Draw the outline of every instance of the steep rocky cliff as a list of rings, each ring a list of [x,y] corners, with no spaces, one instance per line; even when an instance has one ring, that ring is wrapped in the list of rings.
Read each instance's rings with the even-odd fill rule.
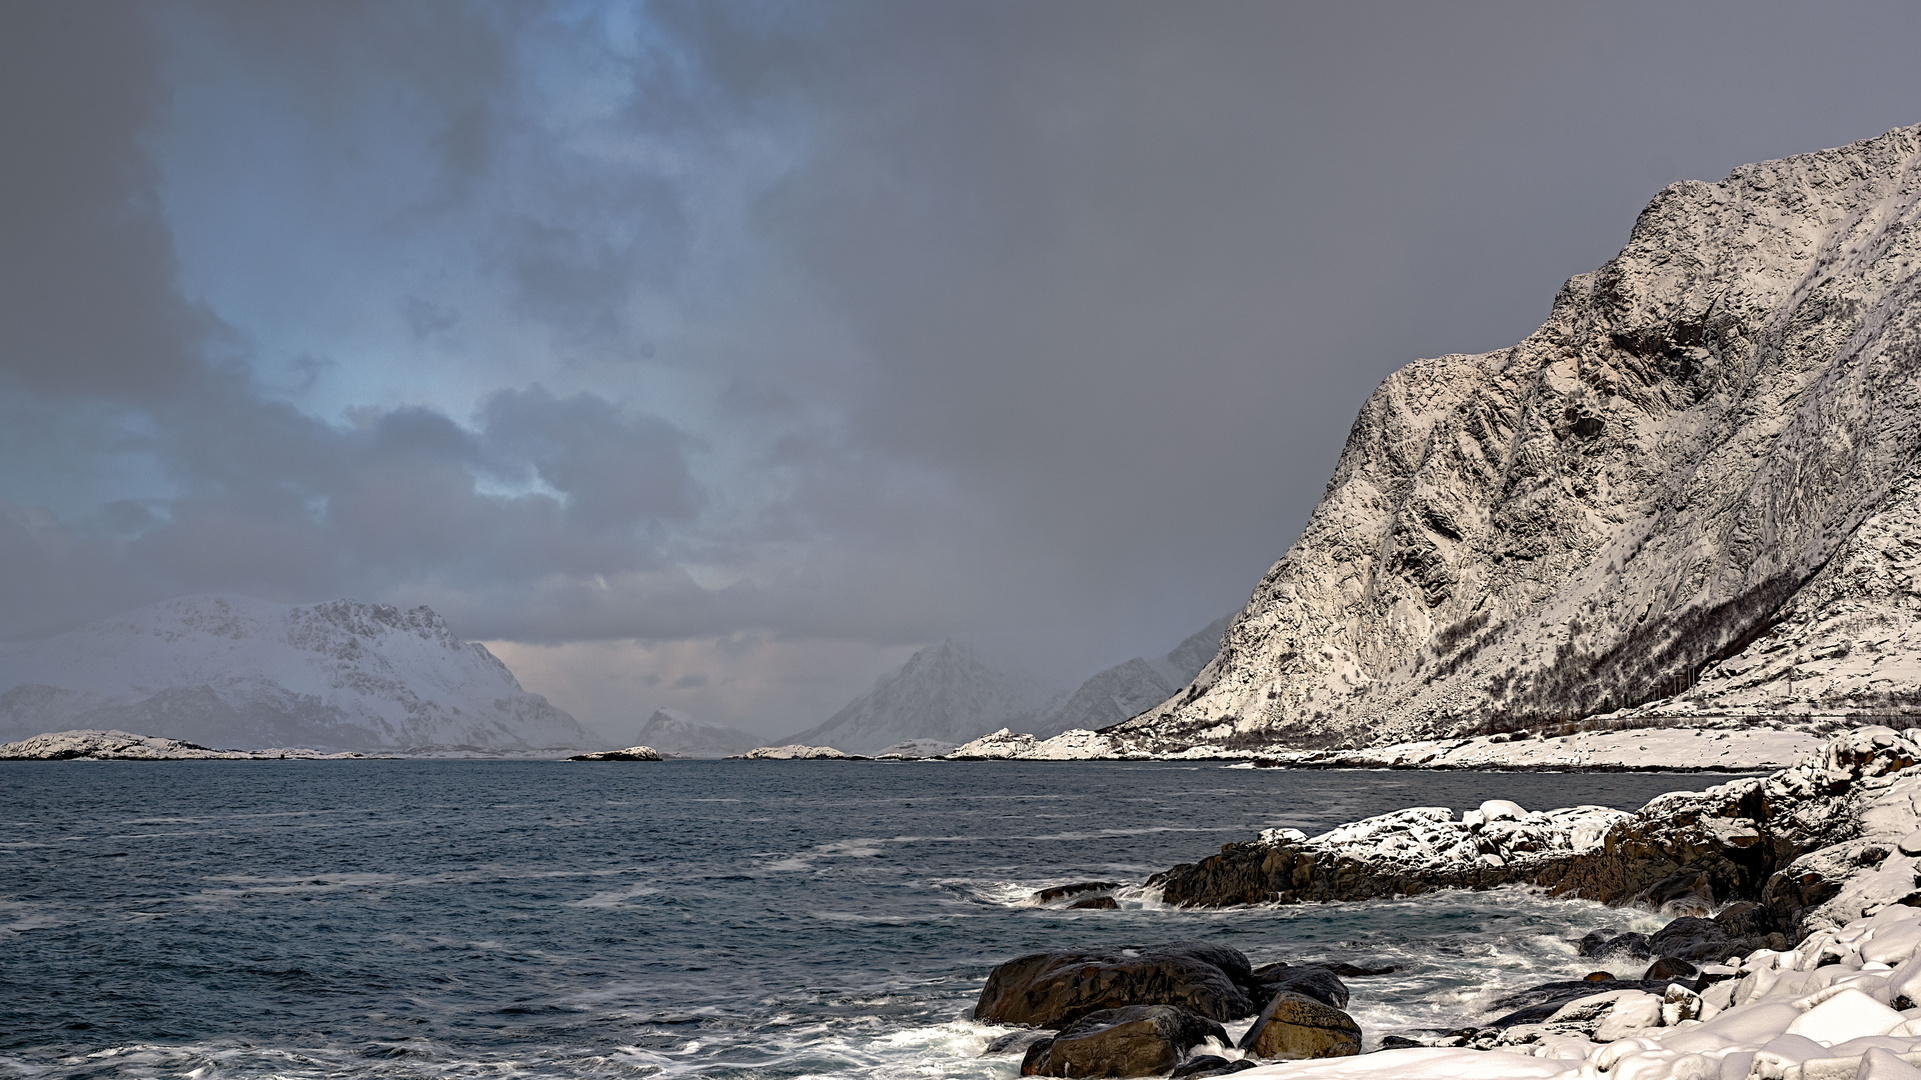
[[[1921,433],[1921,128],[1904,128],[1852,146],[1739,168],[1721,183],[1681,182],[1665,188],[1641,214],[1618,257],[1562,286],[1547,323],[1517,346],[1489,354],[1420,360],[1390,376],[1363,405],[1324,496],[1298,541],[1267,574],[1225,634],[1218,658],[1176,696],[1115,730],[1162,749],[1201,743],[1314,746],[1383,742],[1496,726],[1532,726],[1626,708],[1714,711],[1719,701],[1745,717],[1805,713],[1812,704],[1871,708],[1915,701],[1920,651],[1914,476]]]

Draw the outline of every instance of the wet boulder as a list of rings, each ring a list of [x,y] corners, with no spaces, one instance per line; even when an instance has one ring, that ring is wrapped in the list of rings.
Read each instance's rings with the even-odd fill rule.
[[[1350,1000],[1349,990],[1338,976],[1328,966],[1308,965],[1293,967],[1282,965],[1269,965],[1254,972],[1269,997],[1281,991],[1291,991],[1314,999],[1335,1009],[1344,1009]]]
[[[1262,1058],[1309,1059],[1358,1055],[1361,1048],[1361,1032],[1355,1021],[1343,1011],[1302,994],[1284,990],[1276,994],[1240,1041],[1240,1048]]]
[[[1090,1012],[1061,1030],[1054,1038],[1033,1044],[1020,1069],[1023,1076],[1075,1077],[1133,1077],[1165,1075],[1180,1065],[1192,1049],[1212,1039],[1225,1045],[1227,1035],[1218,1023],[1173,1005],[1144,1005]]]
[[[1106,893],[1120,887],[1120,883],[1112,881],[1085,881],[1046,888],[1036,891],[1032,897],[1033,902],[1043,905],[1050,904],[1074,896],[1086,893]]]
[[[1024,1030],[1004,1034],[992,1040],[982,1052],[982,1056],[992,1056],[1004,1054],[1025,1054],[1035,1043],[1049,1040],[1053,1037],[1047,1030]]]
[[[1672,957],[1695,962],[1718,962],[1736,955],[1745,955],[1754,948],[1746,939],[1731,939],[1718,924],[1707,918],[1686,916],[1676,919],[1649,937],[1649,945],[1655,956]]]
[[[990,1023],[1062,1028],[1091,1013],[1131,1006],[1168,1005],[1183,1007],[1210,1021],[1229,1021],[1253,1014],[1262,992],[1243,953],[1224,947],[1186,941],[1151,948],[1031,954],[1000,965],[991,972],[974,1009],[974,1019]]]
[[[1643,982],[1682,981],[1691,980],[1697,977],[1699,970],[1696,965],[1678,957],[1663,956],[1650,965],[1641,978]]]
[[[1648,958],[1656,955],[1647,935],[1636,932],[1622,932],[1605,929],[1597,929],[1584,936],[1577,947],[1577,955],[1584,957],[1601,958],[1618,956],[1634,958]]]

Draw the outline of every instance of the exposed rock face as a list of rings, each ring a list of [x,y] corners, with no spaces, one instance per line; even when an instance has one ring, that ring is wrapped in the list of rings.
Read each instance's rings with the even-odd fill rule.
[[[506,666],[480,644],[461,641],[432,610],[342,601],[299,607],[236,596],[201,596],[152,605],[0,654],[0,739],[74,727],[147,731],[211,746],[258,748],[290,746],[385,749],[452,745],[497,748],[588,747],[602,744],[566,713],[522,689]]]
[[[1369,898],[1423,893],[1437,888],[1532,883],[1554,892],[1612,903],[1641,902],[1657,908],[1672,903],[1760,900],[1759,906],[1729,906],[1722,921],[1680,918],[1648,952],[1705,961],[1776,944],[1769,935],[1786,931],[1790,936],[1840,925],[1891,904],[1921,902],[1921,748],[1888,728],[1867,727],[1835,737],[1819,754],[1766,778],[1738,780],[1699,792],[1676,792],[1658,797],[1632,815],[1597,807],[1520,814],[1512,804],[1489,803],[1456,821],[1446,808],[1414,808],[1340,827],[1311,840],[1294,830],[1267,830],[1256,842],[1225,845],[1220,854],[1150,877],[1168,903],[1199,906]]]
[[[1269,572],[1226,632],[1219,655],[1188,688],[1115,732],[1164,748],[1201,744],[1318,746],[1403,741],[1493,722],[1529,726],[1668,698],[1697,681],[1707,702],[1785,712],[1807,701],[1868,707],[1921,700],[1920,506],[1914,486],[1921,419],[1921,128],[1906,128],[1848,147],[1742,167],[1720,183],[1681,182],[1664,189],[1638,218],[1623,252],[1600,269],[1567,281],[1546,324],[1518,345],[1495,353],[1418,361],[1389,377],[1363,406],[1324,497],[1298,541]]]

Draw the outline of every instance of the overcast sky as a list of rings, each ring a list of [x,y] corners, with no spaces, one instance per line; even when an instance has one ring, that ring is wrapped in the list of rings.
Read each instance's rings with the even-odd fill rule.
[[[528,685],[618,739],[661,705],[776,736],[818,722],[923,643],[965,634],[1065,683],[1134,655],[1154,655],[1240,603],[1312,511],[1359,404],[1384,375],[1413,358],[1511,345],[1545,318],[1558,284],[1609,259],[1659,187],[1921,123],[1921,8],[1908,4],[838,3],[116,3],[16,0],[0,17],[0,639],[27,639],[182,593],[235,592],[300,603],[345,597],[435,607],[461,636],[490,643]]]

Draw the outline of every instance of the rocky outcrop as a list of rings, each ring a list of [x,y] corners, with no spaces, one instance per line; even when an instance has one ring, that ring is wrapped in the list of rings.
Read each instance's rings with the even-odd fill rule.
[[[1112,732],[1161,751],[1195,745],[1316,747],[1405,741],[1495,727],[1538,727],[1696,692],[1701,711],[1798,716],[1813,703],[1871,713],[1921,702],[1916,478],[1921,436],[1921,128],[1904,128],[1852,146],[1739,168],[1719,183],[1676,182],[1648,204],[1616,259],[1563,285],[1546,324],[1517,346],[1488,354],[1421,360],[1391,375],[1362,407],[1325,494],[1296,544],[1268,572],[1224,635],[1219,656],[1184,690]]]
[[[1734,908],[1719,934],[1757,948],[1773,933],[1800,934],[1854,920],[1892,903],[1921,903],[1921,748],[1890,728],[1870,727],[1836,736],[1816,755],[1765,778],[1740,779],[1701,791],[1664,794],[1633,814],[1597,807],[1530,813],[1510,803],[1487,803],[1457,820],[1446,808],[1416,808],[1354,823],[1310,839],[1295,830],[1269,830],[1252,842],[1228,844],[1218,854],[1151,877],[1167,903],[1196,906],[1359,899],[1521,883],[1545,887],[1554,894],[1680,910],[1689,903],[1705,909],[1733,900],[1759,901],[1755,907]],[[1716,943],[1700,951],[1708,959],[1722,947]]]
[[[307,748],[281,748],[257,750],[230,750],[216,749],[174,739],[141,735],[115,730],[74,730],[37,735],[21,741],[0,745],[0,760],[64,761],[69,760],[259,760],[359,758],[363,755],[351,752],[326,753]]]
[[[830,746],[813,746],[801,744],[790,744],[781,746],[760,747],[729,760],[868,760],[862,756],[848,754]]]
[[[603,761],[662,761],[662,755],[651,746],[638,745],[622,749],[594,752],[569,757],[565,760],[598,762]]]

